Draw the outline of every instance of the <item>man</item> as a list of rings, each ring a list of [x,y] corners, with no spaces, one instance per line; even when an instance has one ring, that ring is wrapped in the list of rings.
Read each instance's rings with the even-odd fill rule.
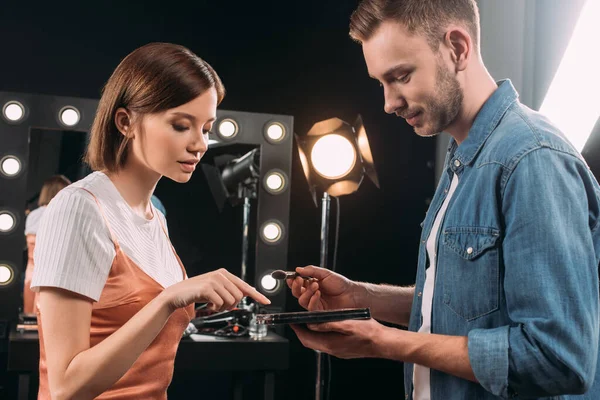
[[[560,399],[600,398],[600,380],[596,370],[599,334],[598,266],[600,253],[600,188],[583,159],[565,137],[543,116],[522,105],[510,81],[495,82],[485,68],[479,50],[479,13],[474,0],[364,0],[351,17],[350,36],[361,44],[370,76],[382,84],[386,112],[405,118],[419,136],[433,136],[443,131],[451,135],[444,172],[423,223],[415,287],[404,288],[355,282],[333,272],[315,267],[297,268],[299,273],[317,278],[315,283],[298,278],[289,285],[302,306],[312,310],[370,306],[374,320],[322,324],[294,329],[304,345],[342,358],[378,357],[404,361],[406,398],[420,399],[462,399],[535,398],[574,394]],[[381,325],[377,320],[408,326],[408,331]]]

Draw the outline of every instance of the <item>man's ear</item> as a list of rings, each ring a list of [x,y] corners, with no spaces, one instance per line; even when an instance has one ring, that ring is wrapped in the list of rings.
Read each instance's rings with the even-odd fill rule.
[[[444,43],[449,49],[451,58],[455,66],[456,72],[463,71],[467,66],[474,49],[473,48],[474,45],[471,37],[467,30],[459,26],[450,26],[444,37]]]
[[[132,125],[132,118],[130,112],[122,107],[116,110],[115,115],[115,124],[118,130],[125,136],[129,138],[133,138],[134,136]]]

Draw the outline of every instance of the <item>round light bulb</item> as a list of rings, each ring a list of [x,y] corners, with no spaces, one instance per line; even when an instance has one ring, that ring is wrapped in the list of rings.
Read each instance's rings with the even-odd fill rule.
[[[278,240],[281,236],[281,229],[279,225],[275,223],[269,223],[264,226],[263,231],[263,235],[266,240],[270,242],[274,242]]]
[[[0,164],[1,171],[6,175],[11,177],[17,175],[21,170],[21,164],[18,158],[11,156],[6,156]]]
[[[6,265],[0,265],[0,285],[5,285],[9,283],[12,281],[13,275],[13,269]]]
[[[13,215],[9,213],[5,212],[0,212],[0,232],[8,232],[12,230],[14,228],[15,224],[15,219]]]
[[[278,141],[282,139],[284,135],[285,131],[282,125],[278,123],[273,123],[268,126],[267,133],[266,131],[268,138],[269,138],[274,141]]]
[[[76,108],[70,107],[66,107],[60,111],[60,119],[64,125],[69,126],[74,126],[78,123],[80,119],[80,115]]]
[[[341,135],[333,134],[329,134],[318,139],[311,152],[311,161],[317,173],[322,176],[329,179],[336,179],[341,178],[350,172],[354,166],[356,161],[356,152],[350,141]]]
[[[24,117],[25,112],[24,108],[20,103],[12,101],[6,104],[4,108],[4,114],[7,119],[11,121],[16,122],[20,120]]]
[[[278,173],[273,173],[269,175],[268,175],[266,180],[266,184],[269,189],[276,192],[282,190],[284,186],[284,180],[282,175]]]
[[[237,132],[237,127],[236,123],[232,120],[223,120],[219,125],[218,129],[221,136],[228,138],[233,137]]]
[[[277,280],[276,280],[272,277],[270,273],[269,274],[265,274],[261,279],[261,285],[264,290],[269,291],[273,291],[277,286]]]

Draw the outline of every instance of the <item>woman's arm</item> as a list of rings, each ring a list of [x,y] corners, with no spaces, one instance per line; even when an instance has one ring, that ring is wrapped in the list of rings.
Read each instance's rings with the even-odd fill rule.
[[[64,289],[41,287],[40,306],[47,363],[49,384],[53,399],[58,400],[75,398],[80,399],[92,399],[111,387],[115,382],[121,378],[159,333],[174,310],[196,302],[209,302],[209,308],[218,311],[234,308],[244,296],[249,296],[261,304],[269,304],[270,300],[239,278],[224,269],[214,271],[185,280],[167,288],[143,308],[126,323],[103,341],[93,347],[89,343],[92,306],[92,300]]]
[[[92,308],[92,300],[64,289],[46,287],[41,289],[39,299],[47,363],[49,386],[54,400],[71,399],[92,399],[109,388],[124,375],[140,355],[154,340],[170,316],[171,312],[163,296],[159,296],[148,304],[116,332],[94,347],[90,348],[90,328]]]

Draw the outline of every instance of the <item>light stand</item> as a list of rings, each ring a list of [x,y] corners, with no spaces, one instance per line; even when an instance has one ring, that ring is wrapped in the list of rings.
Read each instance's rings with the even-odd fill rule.
[[[379,188],[379,184],[362,118],[358,116],[353,126],[337,118],[333,118],[316,123],[303,138],[296,135],[300,160],[314,201],[317,206],[316,195],[318,191],[323,192],[321,207],[321,232],[320,267],[328,268],[329,223],[330,203],[330,196],[337,197],[355,192],[359,187],[365,175]],[[328,356],[316,350],[316,371],[315,400],[323,400],[326,386],[324,376],[324,360],[330,361]],[[338,202],[336,232],[336,251],[337,247],[339,220],[339,200]],[[334,268],[336,255],[334,251]]]
[[[257,187],[260,174],[257,164],[257,159],[259,155],[258,149],[254,149],[243,156],[228,163],[223,169],[221,174],[224,185],[227,191],[230,202],[235,206],[243,199],[242,243],[241,266],[240,278],[245,282],[249,282],[247,274],[248,267],[249,230],[251,211],[251,200],[257,198]],[[246,298],[243,298],[238,306],[243,309],[249,309],[250,307],[246,302]]]
[[[328,252],[329,230],[330,197],[328,193],[324,191],[321,203],[322,207],[321,212],[320,259],[320,268],[327,268]],[[330,356],[315,349],[316,357],[316,371],[315,394],[315,399],[320,400],[324,399],[323,394],[326,388],[323,371],[324,371],[323,362],[325,358]]]

